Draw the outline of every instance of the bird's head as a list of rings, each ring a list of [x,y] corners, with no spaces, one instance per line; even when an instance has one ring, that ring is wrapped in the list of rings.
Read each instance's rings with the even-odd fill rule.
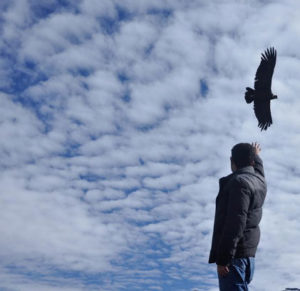
[[[272,95],[272,98],[270,99],[277,99],[279,97],[276,95]]]

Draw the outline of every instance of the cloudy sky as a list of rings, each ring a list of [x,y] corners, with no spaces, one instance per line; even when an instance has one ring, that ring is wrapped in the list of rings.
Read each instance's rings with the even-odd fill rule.
[[[258,141],[261,145],[268,185],[268,193],[261,225],[262,233],[252,290],[260,291],[281,290],[287,287],[300,287],[300,192],[299,187],[300,165],[300,102],[298,98],[300,87],[300,36],[299,1],[169,0],[0,0],[0,155],[1,159],[0,184],[0,290],[7,291],[57,290],[150,291],[217,291],[216,266],[207,264],[212,234],[215,198],[218,190],[218,179],[230,172],[229,162],[230,150],[235,143]],[[266,132],[260,132],[251,106],[244,102],[244,87],[252,86],[261,52],[273,45],[278,51],[272,91],[280,98],[272,102],[273,126]]]

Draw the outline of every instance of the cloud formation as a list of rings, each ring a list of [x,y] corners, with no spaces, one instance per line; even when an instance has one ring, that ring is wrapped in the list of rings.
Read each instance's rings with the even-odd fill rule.
[[[257,141],[261,143],[269,189],[261,228],[262,235],[257,257],[256,272],[252,287],[259,291],[299,286],[300,278],[297,246],[300,236],[298,177],[300,173],[298,151],[300,144],[298,133],[300,103],[297,99],[300,57],[298,47],[299,21],[297,13],[300,5],[294,1],[255,1],[249,2],[233,1],[117,1],[42,1],[17,0],[1,2],[0,75],[0,153],[1,157],[0,266],[0,288],[7,290],[217,290],[215,267],[207,264],[214,213],[214,202],[218,188],[218,178],[229,173],[229,151],[235,143]],[[260,133],[252,108],[243,101],[244,87],[252,86],[261,51],[272,45],[279,51],[273,81],[273,90],[280,98],[271,104],[274,123],[267,132]]]

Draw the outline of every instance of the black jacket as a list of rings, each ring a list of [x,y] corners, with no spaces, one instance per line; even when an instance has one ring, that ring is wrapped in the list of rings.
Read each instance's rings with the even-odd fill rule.
[[[259,156],[255,156],[255,167],[250,166],[239,169],[233,173],[225,177],[221,178],[219,182],[220,188],[216,201],[216,208],[212,244],[209,259],[209,263],[216,263],[219,265],[228,265],[232,258],[254,257],[256,252],[260,237],[259,223],[262,217],[262,208],[265,198],[267,190],[266,183],[264,177],[263,163]]]

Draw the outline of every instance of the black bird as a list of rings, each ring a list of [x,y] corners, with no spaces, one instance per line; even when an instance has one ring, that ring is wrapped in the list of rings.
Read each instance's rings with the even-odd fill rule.
[[[258,125],[262,130],[266,130],[272,123],[272,118],[271,114],[270,101],[273,99],[277,99],[277,96],[272,93],[271,88],[272,78],[276,61],[276,51],[273,46],[264,52],[261,56],[261,61],[256,73],[254,86],[255,90],[246,86],[245,98],[246,102],[250,103],[254,100],[254,111],[258,121]]]

